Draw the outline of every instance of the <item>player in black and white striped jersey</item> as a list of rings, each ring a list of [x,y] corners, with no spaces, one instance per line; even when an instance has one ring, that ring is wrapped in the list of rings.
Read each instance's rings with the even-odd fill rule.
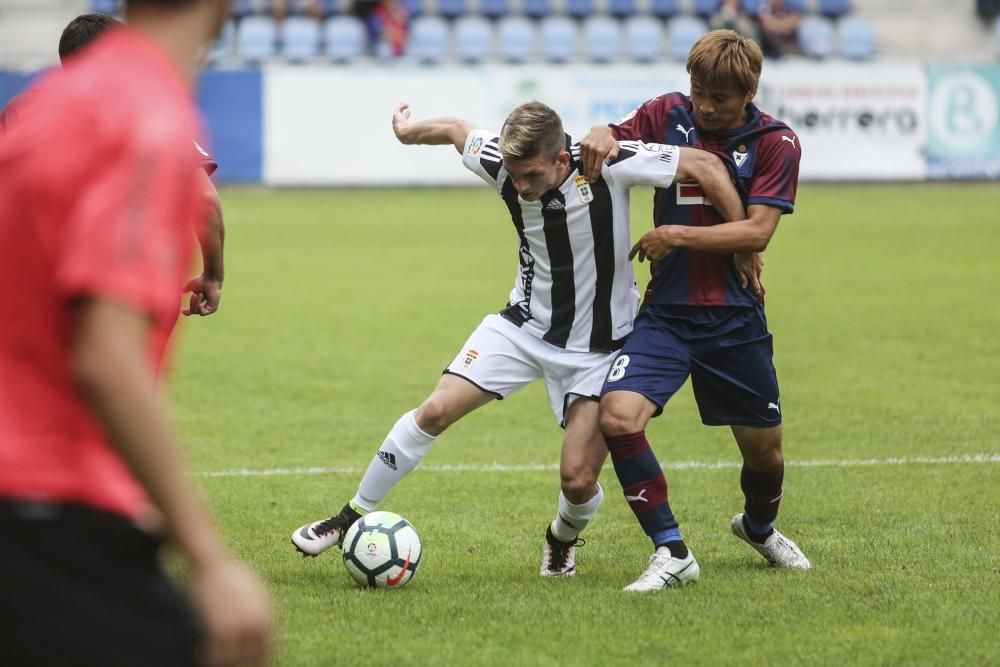
[[[462,154],[463,164],[497,191],[508,210],[520,242],[517,277],[506,306],[497,314],[487,315],[448,366],[435,389],[419,407],[399,418],[370,464],[354,498],[337,515],[301,527],[292,534],[292,542],[303,555],[315,556],[340,542],[346,529],[361,514],[374,511],[395,484],[417,466],[438,435],[466,414],[496,399],[501,399],[538,379],[545,381],[551,409],[565,430],[561,460],[561,489],[556,516],[547,529],[541,571],[542,576],[572,576],[575,572],[575,548],[580,533],[593,517],[604,496],[597,479],[608,452],[598,426],[598,397],[614,353],[629,332],[638,306],[638,292],[629,258],[629,188],[637,184],[666,188],[676,180],[698,182],[726,220],[745,218],[742,203],[721,160],[707,152],[674,146],[623,141],[616,159],[605,165],[599,178],[589,183],[577,171],[578,149],[564,132],[559,116],[546,105],[532,101],[513,110],[499,134],[482,130],[459,118],[440,118],[411,123],[407,104],[398,105],[393,120],[395,134],[403,144],[451,144]]]

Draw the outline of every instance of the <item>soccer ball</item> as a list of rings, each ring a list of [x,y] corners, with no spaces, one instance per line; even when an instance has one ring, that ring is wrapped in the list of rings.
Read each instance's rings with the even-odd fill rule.
[[[377,511],[365,515],[356,521],[346,532],[343,543],[343,557],[348,571],[359,584],[371,588],[401,588],[413,577],[421,559],[421,543],[416,531],[410,523],[398,514],[382,511]]]

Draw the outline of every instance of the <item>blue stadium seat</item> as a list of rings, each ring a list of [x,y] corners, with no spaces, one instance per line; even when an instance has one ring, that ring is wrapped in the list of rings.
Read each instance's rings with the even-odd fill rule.
[[[690,16],[676,16],[668,25],[669,56],[674,60],[685,62],[692,47],[697,40],[708,31],[708,26],[704,20]]]
[[[500,56],[505,62],[514,63],[522,63],[531,59],[534,53],[536,40],[536,29],[533,23],[522,16],[507,16],[499,20],[497,28]]]
[[[603,63],[611,62],[619,58],[621,33],[618,21],[608,16],[599,15],[587,18],[583,24],[584,51],[588,60],[592,62]]]
[[[523,0],[522,13],[527,17],[539,19],[548,16],[552,13],[552,4],[551,0]]]
[[[577,52],[577,28],[575,23],[566,16],[550,16],[543,19],[540,24],[542,54],[545,60],[552,63],[566,63],[573,59]]]
[[[863,60],[873,58],[876,52],[876,46],[874,26],[870,20],[859,16],[849,16],[841,19],[838,24],[839,50],[839,55],[845,58],[855,60]]]
[[[584,18],[590,16],[594,13],[594,0],[565,0],[564,10],[567,15],[576,18]]]
[[[627,18],[635,15],[637,11],[636,3],[635,0],[609,0],[608,7],[608,13],[617,18]]]
[[[439,16],[425,15],[412,20],[407,47],[407,55],[418,62],[426,64],[437,64],[447,56],[449,31],[446,21]]]
[[[232,5],[231,10],[231,16],[238,19],[245,17],[254,13],[253,0],[235,0]]]
[[[741,0],[740,5],[743,12],[749,15],[754,16],[766,9],[769,3],[768,0]],[[806,0],[784,0],[784,4],[785,8],[792,12],[805,13],[809,12]]]
[[[424,5],[423,0],[401,0],[403,5],[405,6],[411,19],[415,18],[424,14]]]
[[[721,5],[721,0],[693,0],[692,12],[694,15],[707,18],[715,14],[719,9]]]
[[[511,10],[509,0],[481,0],[479,6],[481,13],[488,18],[495,19],[501,18],[508,15]]]
[[[479,16],[464,16],[456,20],[453,29],[456,53],[461,61],[467,63],[478,63],[488,58],[491,52],[493,34],[490,23],[484,18]]]
[[[833,24],[830,19],[820,16],[811,15],[804,18],[798,27],[798,37],[799,43],[805,55],[815,59],[826,59],[833,54],[834,30]]]
[[[679,0],[650,0],[649,11],[654,16],[663,19],[668,19],[672,18],[678,14],[680,8],[679,4]]]
[[[447,19],[454,19],[467,13],[468,11],[466,0],[436,0],[436,10],[437,14]]]
[[[277,28],[272,18],[268,16],[247,16],[241,20],[237,30],[237,52],[241,58],[250,63],[257,63],[272,58],[276,55],[277,38]]]
[[[210,50],[207,61],[211,64],[217,63],[224,60],[233,54],[235,39],[236,28],[233,20],[228,20],[224,26],[220,36]]]
[[[842,16],[851,12],[851,4],[850,0],[819,0],[817,9],[818,13],[831,18],[836,18]]]
[[[663,34],[663,29],[660,21],[649,16],[639,15],[627,19],[625,23],[626,45],[628,56],[635,62],[655,62],[660,58],[662,50]]]
[[[118,0],[91,0],[90,7],[92,12],[113,15],[118,14],[121,8]]]
[[[365,26],[359,18],[345,15],[332,17],[323,23],[323,33],[324,55],[335,62],[348,63],[354,61],[364,53],[367,39]]]
[[[289,16],[284,19],[279,27],[281,48],[281,52],[285,59],[291,62],[300,62],[317,57],[320,53],[320,42],[321,28],[319,22],[312,18],[304,16]]]

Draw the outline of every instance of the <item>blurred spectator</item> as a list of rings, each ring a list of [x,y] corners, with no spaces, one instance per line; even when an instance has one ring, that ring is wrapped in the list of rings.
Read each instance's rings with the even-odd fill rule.
[[[787,55],[803,54],[797,38],[798,27],[805,15],[801,10],[788,7],[784,0],[768,0],[762,3],[757,19],[759,25],[760,37],[759,42],[766,57],[777,58]]]
[[[743,3],[739,0],[723,0],[717,13],[710,18],[710,29],[727,29],[734,30],[760,43],[760,32],[757,22],[744,11]],[[762,4],[766,4],[767,0],[762,0]]]
[[[270,0],[271,12],[275,21],[279,22],[284,19],[286,15],[290,14],[306,15],[319,20],[324,17],[324,7],[321,0]]]
[[[370,43],[376,56],[383,58],[402,56],[405,52],[408,38],[409,12],[400,0],[379,0],[369,12],[366,22]]]

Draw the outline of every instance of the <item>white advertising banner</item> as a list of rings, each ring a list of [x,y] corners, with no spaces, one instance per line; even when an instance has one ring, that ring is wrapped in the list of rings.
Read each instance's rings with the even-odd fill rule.
[[[926,175],[926,136],[925,101],[926,77],[923,65],[880,63],[793,63],[766,64],[756,102],[761,109],[789,124],[800,137],[802,148],[801,179],[806,180],[923,180]]]
[[[688,77],[682,66],[615,65],[420,67],[399,65],[342,68],[293,66],[267,69],[264,81],[264,182],[273,185],[376,185],[473,184],[479,181],[464,169],[454,148],[401,146],[390,131],[393,106],[401,100],[411,104],[414,119],[442,116],[461,116],[484,128],[498,130],[510,109],[528,100],[539,99],[559,111],[568,132],[579,139],[593,125],[616,121],[647,99],[669,91],[688,89]],[[800,136],[803,147],[802,179],[807,180],[923,179],[926,173],[924,112],[925,74],[920,65],[862,64],[767,64],[757,102],[763,110],[789,123]]]
[[[617,121],[639,104],[663,91],[687,88],[687,75],[680,67],[601,67],[579,66],[546,67],[489,65],[476,67],[446,66],[427,68],[400,65],[341,68],[282,67],[265,71],[264,138],[264,182],[275,185],[464,184],[480,182],[462,167],[459,155],[451,148],[401,146],[391,131],[392,110],[398,101],[410,103],[414,120],[440,116],[460,116],[486,129],[499,130],[506,115],[519,104],[537,98],[559,111],[568,132],[580,139],[592,125]]]

